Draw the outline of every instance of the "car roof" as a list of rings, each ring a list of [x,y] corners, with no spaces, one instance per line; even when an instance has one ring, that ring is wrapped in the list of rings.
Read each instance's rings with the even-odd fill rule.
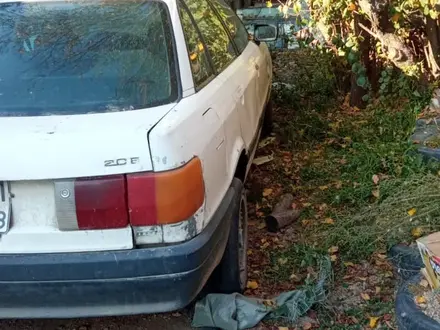
[[[40,2],[62,2],[71,3],[76,1],[74,0],[17,0],[19,1],[11,0],[0,0],[0,3],[14,3],[19,2],[23,3]],[[145,0],[148,1],[159,1],[163,2],[169,6],[172,4],[173,4],[177,1],[175,0]],[[102,0],[100,1],[104,1],[106,0]],[[94,1],[89,1],[92,2]]]

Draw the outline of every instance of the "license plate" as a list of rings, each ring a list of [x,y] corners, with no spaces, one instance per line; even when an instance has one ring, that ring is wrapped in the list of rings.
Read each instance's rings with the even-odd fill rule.
[[[10,223],[11,207],[11,203],[10,199],[9,188],[7,182],[1,182],[0,180],[0,234],[4,234],[4,233],[8,232]]]

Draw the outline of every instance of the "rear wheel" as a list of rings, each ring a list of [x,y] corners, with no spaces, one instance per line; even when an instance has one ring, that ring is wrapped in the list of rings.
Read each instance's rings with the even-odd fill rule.
[[[248,236],[247,222],[248,218],[246,194],[243,185],[239,179],[233,179],[239,181],[240,181],[240,192],[239,206],[233,216],[228,242],[221,262],[216,270],[214,277],[215,291],[224,293],[243,292],[246,287],[247,281],[247,258]]]

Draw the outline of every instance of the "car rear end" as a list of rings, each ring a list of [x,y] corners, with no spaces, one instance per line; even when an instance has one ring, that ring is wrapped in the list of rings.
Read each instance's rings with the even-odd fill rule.
[[[168,1],[126,1],[82,1],[0,2],[0,318],[64,317],[116,315],[169,311],[185,306],[194,298],[221,257],[228,234],[228,223],[221,220],[228,217],[233,196],[227,197],[200,236],[195,230],[195,218],[203,209],[205,196],[202,163],[197,157],[167,172],[154,172],[148,141],[148,132],[178,103],[180,92],[176,54]]]

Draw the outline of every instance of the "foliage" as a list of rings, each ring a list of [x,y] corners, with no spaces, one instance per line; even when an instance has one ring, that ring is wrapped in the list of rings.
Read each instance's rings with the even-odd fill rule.
[[[434,79],[440,76],[440,30],[438,18],[440,10],[435,0],[389,0],[378,3],[370,0],[309,0],[305,1],[297,0],[283,0],[279,7],[280,11],[288,13],[287,7],[301,15],[310,17],[308,25],[316,27],[320,30],[326,41],[324,47],[331,50],[335,55],[342,57],[353,74],[351,104],[360,106],[372,99],[372,94],[390,88],[388,70],[381,68],[396,67],[403,76],[415,77],[420,80]],[[360,91],[361,99],[356,96],[356,90]]]

